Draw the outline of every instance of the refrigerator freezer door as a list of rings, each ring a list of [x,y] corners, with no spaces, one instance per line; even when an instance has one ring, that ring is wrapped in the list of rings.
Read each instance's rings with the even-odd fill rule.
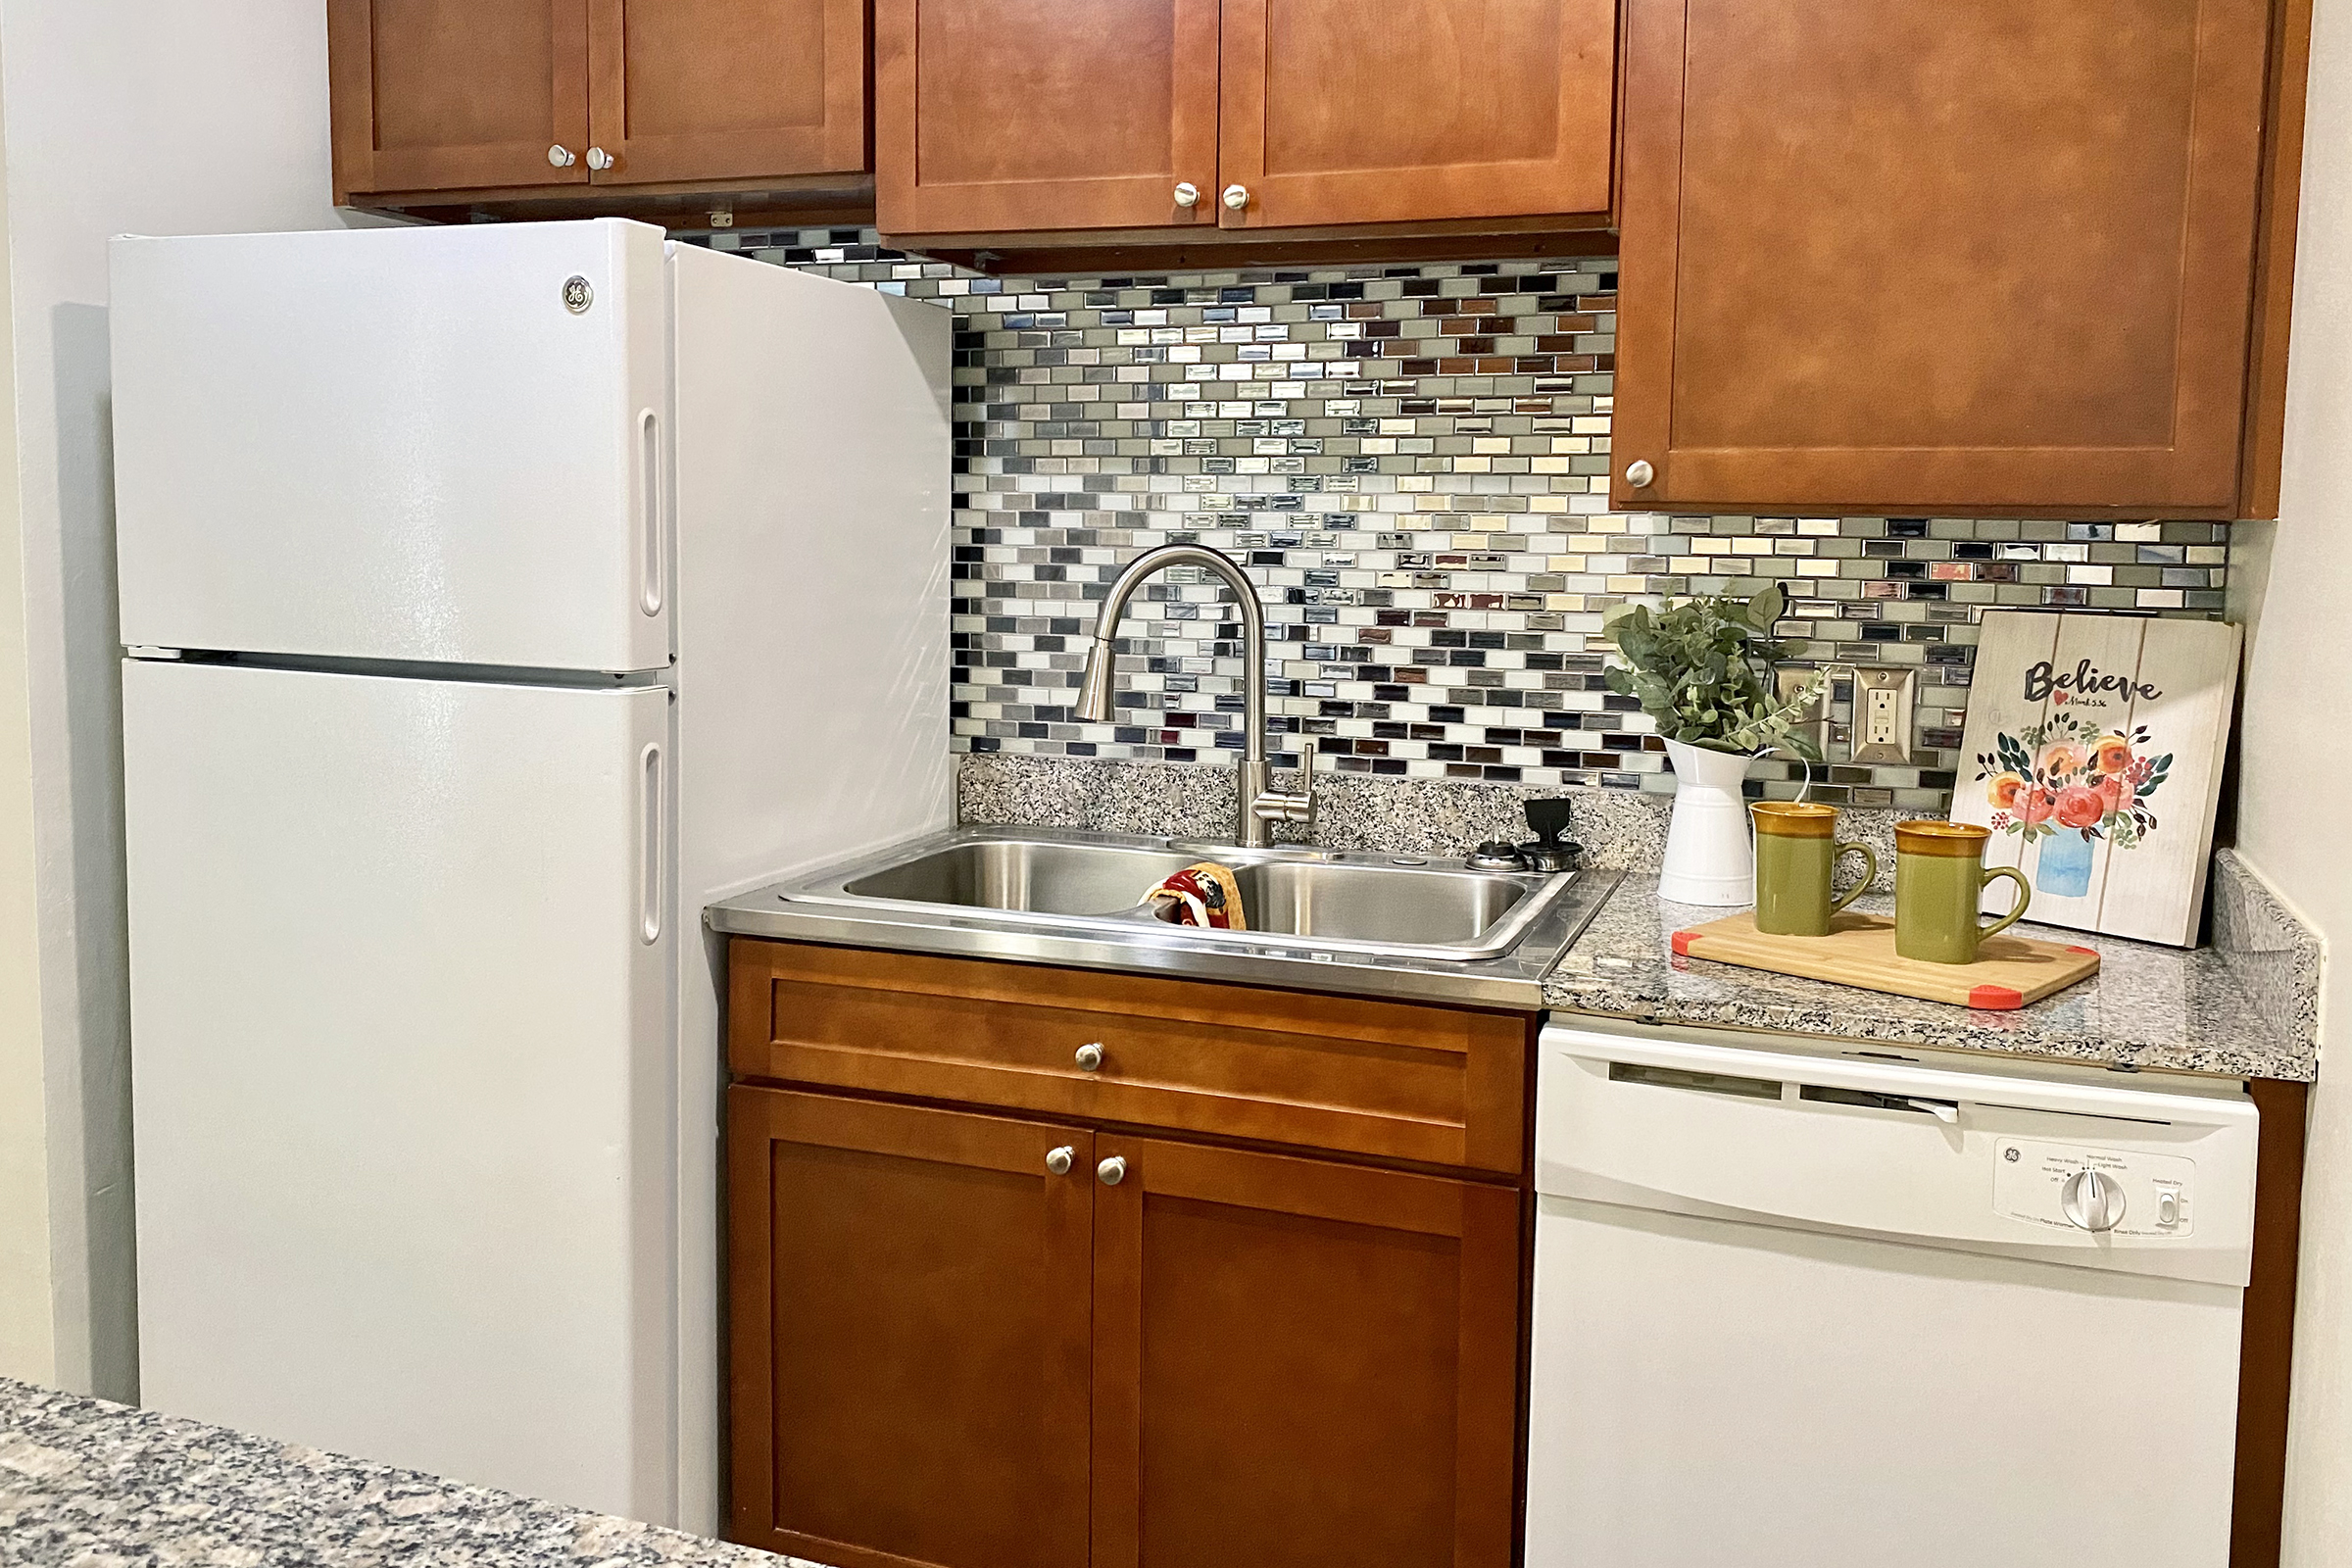
[[[663,510],[667,354],[662,231],[645,224],[597,221],[115,240],[111,323],[122,638],[137,646],[582,670],[637,670],[664,666],[670,651]]]
[[[259,1433],[632,1517],[665,1521],[674,1511],[674,1191],[667,787],[670,699],[663,689],[581,690],[131,661],[123,671],[142,1396],[148,1405]]]

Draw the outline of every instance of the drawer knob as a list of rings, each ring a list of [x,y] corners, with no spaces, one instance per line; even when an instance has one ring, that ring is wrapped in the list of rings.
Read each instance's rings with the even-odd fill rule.
[[[1073,1168],[1075,1150],[1070,1146],[1062,1146],[1052,1150],[1046,1157],[1046,1165],[1050,1172],[1055,1175],[1065,1175]]]
[[[1094,1072],[1100,1069],[1103,1059],[1103,1047],[1099,1043],[1089,1043],[1078,1048],[1075,1054],[1076,1064],[1084,1071]]]
[[[1098,1177],[1104,1186],[1118,1186],[1126,1173],[1126,1163],[1122,1157],[1114,1155],[1101,1161],[1097,1169]]]

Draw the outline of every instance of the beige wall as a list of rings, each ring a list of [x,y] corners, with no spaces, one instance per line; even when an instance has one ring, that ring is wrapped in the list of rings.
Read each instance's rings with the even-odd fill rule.
[[[2318,0],[2301,217],[2281,517],[2276,525],[2241,525],[2234,590],[2249,627],[2237,836],[2241,851],[2328,940],[2333,959],[2352,947],[2352,722],[2346,721],[2347,682],[2352,679],[2352,0]],[[2352,1047],[2334,1043],[2352,1036],[2352,963],[2330,962],[2323,1005],[2324,1066],[2312,1103],[2296,1346],[2285,1559],[2290,1568],[2339,1568],[2352,1561]]]
[[[24,580],[0,613],[0,869],[24,853],[24,732],[30,731],[31,894],[38,969],[39,1077],[34,1084],[22,1041],[25,983],[5,965],[23,959],[24,878],[0,878],[0,1142],[2,1249],[47,1254],[51,1382],[128,1399],[136,1395],[135,1270],[112,515],[106,255],[110,235],[332,227],[323,7],[315,0],[207,0],[201,5],[97,5],[88,0],[9,0],[0,10],[0,114],[4,114],[9,330],[13,335],[15,462],[7,499]],[[39,1170],[16,1130],[29,1086],[42,1109]],[[45,1245],[28,1232],[24,1203],[46,1217]]]
[[[38,974],[34,912],[35,857],[32,819],[28,687],[23,591],[23,546],[17,491],[13,378],[0,377],[0,1374],[44,1383],[55,1377],[55,1355]],[[0,273],[0,368],[14,366],[4,273]],[[4,151],[0,151],[0,256],[6,252]]]

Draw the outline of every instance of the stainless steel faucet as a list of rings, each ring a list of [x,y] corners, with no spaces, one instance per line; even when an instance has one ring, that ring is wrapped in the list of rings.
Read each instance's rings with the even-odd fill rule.
[[[1113,583],[1099,614],[1076,707],[1080,719],[1108,723],[1113,717],[1112,696],[1115,682],[1113,640],[1130,598],[1145,580],[1170,566],[1195,565],[1218,575],[1233,591],[1241,605],[1244,642],[1244,747],[1237,777],[1238,812],[1236,843],[1243,848],[1266,848],[1272,843],[1272,825],[1278,821],[1312,823],[1314,812],[1313,770],[1315,748],[1310,740],[1301,759],[1303,789],[1297,794],[1273,791],[1265,738],[1265,634],[1262,609],[1255,590],[1238,564],[1217,550],[1196,545],[1168,545],[1150,550],[1133,561]]]

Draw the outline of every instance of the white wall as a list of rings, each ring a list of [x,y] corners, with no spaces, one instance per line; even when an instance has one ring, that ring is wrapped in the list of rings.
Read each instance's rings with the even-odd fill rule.
[[[2344,720],[2346,676],[2352,675],[2352,0],[2319,0],[2316,10],[2302,196],[2281,514],[2275,526],[2240,525],[2233,587],[2250,625],[2244,704],[2237,836],[2240,850],[2329,941],[2330,958],[2323,1006],[2323,1040],[2331,1042],[2312,1102],[2297,1322],[2284,1562],[2291,1568],[2338,1568],[2352,1561],[2352,732]]]
[[[0,780],[10,779],[10,628],[21,602],[29,717],[41,1072],[45,1116],[46,1214],[24,1213],[42,1195],[0,1155],[0,1233],[15,1241],[38,1218],[47,1230],[54,1382],[122,1398],[136,1396],[136,1357],[119,765],[119,713],[109,452],[106,239],[115,234],[332,227],[323,4],[312,0],[0,0],[0,99],[7,163],[6,206],[23,563],[23,596],[0,613]],[[0,1097],[13,1097],[24,1079],[24,1052],[7,1050],[11,979],[0,968]],[[0,950],[10,950],[7,900],[12,784],[0,784]],[[16,1346],[25,1330],[0,1327],[0,1347]]]
[[[22,572],[23,552],[17,493],[13,383],[0,381],[0,1374],[46,1383],[56,1374],[47,1165],[34,893],[35,850],[31,798],[30,722]],[[5,274],[0,274],[0,367],[10,363]],[[5,153],[0,150],[0,256],[6,251]]]

